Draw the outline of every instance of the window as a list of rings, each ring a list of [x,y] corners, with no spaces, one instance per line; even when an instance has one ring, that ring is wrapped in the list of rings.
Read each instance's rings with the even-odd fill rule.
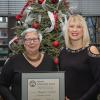
[[[8,22],[8,18],[6,17],[0,17],[0,23],[7,23]]]

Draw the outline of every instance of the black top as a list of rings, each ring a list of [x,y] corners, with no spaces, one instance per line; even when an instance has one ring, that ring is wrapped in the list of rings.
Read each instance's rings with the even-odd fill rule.
[[[71,100],[98,100],[96,99],[97,97],[98,92],[99,94],[100,88],[100,56],[98,55],[93,54],[90,50],[90,47],[86,47],[88,48],[83,48],[78,50],[74,50],[63,48],[60,53],[59,59],[60,65],[60,70],[65,71],[65,78],[66,82],[65,83],[66,87],[65,91],[66,89],[66,96]]]
[[[10,58],[2,69],[2,71],[0,77],[0,94],[2,94],[4,96],[5,100],[21,100],[21,73],[23,72],[30,73],[28,72],[43,71],[52,71],[57,70],[54,64],[52,59],[46,54],[44,56],[43,60],[39,66],[37,67],[33,67],[25,58],[22,54],[17,54],[19,55],[15,55]],[[9,88],[10,86],[10,90]]]

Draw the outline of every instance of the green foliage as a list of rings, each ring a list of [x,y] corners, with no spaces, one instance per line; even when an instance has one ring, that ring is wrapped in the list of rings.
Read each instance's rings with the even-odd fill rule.
[[[58,33],[51,33],[53,34],[48,33],[43,35],[43,39],[41,45],[41,49],[46,52],[53,57],[56,56],[60,55],[59,54],[60,48],[64,45],[64,41],[62,35]],[[59,46],[55,47],[54,45],[53,47],[53,43],[54,41],[58,41],[59,42]]]
[[[33,27],[35,22],[36,25],[38,22],[38,26],[37,29],[42,32],[40,33],[43,35],[43,39],[41,45],[41,50],[42,50],[52,56],[52,57],[57,56],[59,55],[59,51],[62,46],[64,45],[64,41],[62,31],[62,26],[61,26],[62,24],[61,19],[64,23],[65,22],[65,18],[62,16],[63,14],[67,16],[68,6],[69,8],[69,3],[64,0],[57,0],[57,2],[56,3],[52,3],[51,0],[46,0],[45,4],[44,5],[40,4],[37,2],[32,3],[30,6],[26,7],[24,5],[25,10],[23,14],[22,13],[22,18],[18,19],[16,22],[16,30],[15,34],[20,38],[20,35],[23,30],[29,27]],[[20,44],[18,43],[17,45],[13,43],[12,42],[11,48],[12,46],[12,51],[14,51],[18,53],[19,52],[23,51]],[[50,31],[45,30],[49,28],[54,25],[54,21],[55,19],[55,24],[52,30]],[[56,41],[60,44],[58,46],[54,46],[53,43],[55,41]],[[54,15],[54,19],[53,17]]]

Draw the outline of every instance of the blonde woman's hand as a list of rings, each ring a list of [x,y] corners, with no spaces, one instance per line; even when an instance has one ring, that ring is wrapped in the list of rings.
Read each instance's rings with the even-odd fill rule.
[[[65,100],[70,100],[66,95]]]

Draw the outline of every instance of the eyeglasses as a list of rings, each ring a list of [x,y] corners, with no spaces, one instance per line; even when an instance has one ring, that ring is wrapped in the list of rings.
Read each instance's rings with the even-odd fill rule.
[[[23,40],[27,43],[31,43],[33,41],[34,42],[38,42],[39,40],[39,38],[26,38]]]

